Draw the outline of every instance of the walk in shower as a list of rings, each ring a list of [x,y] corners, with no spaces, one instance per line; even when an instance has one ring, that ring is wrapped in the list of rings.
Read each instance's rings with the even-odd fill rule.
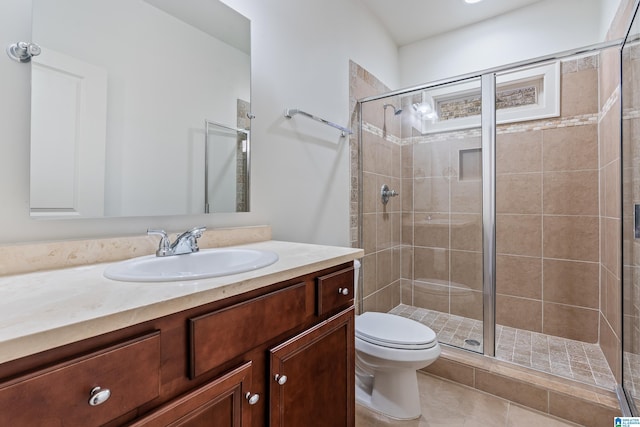
[[[620,282],[619,251],[614,242],[619,242],[620,215],[612,191],[619,186],[619,100],[619,44],[613,43],[574,53],[555,56],[475,75],[450,79],[402,91],[390,91],[353,63],[352,75],[363,76],[359,88],[371,91],[358,102],[360,123],[358,175],[352,178],[359,183],[358,226],[359,245],[364,248],[361,310],[390,312],[415,319],[433,328],[440,342],[610,390],[620,381],[616,362],[620,349],[618,293],[614,289]],[[385,204],[381,198],[384,185],[398,194]]]

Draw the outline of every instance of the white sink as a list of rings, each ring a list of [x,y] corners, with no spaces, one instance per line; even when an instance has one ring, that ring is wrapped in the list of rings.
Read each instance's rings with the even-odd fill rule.
[[[178,281],[200,279],[230,275],[258,269],[268,266],[278,261],[279,257],[275,252],[261,250],[237,248],[218,248],[201,250],[197,252],[189,254],[160,257],[153,255],[136,258],[113,264],[105,269],[104,276],[110,279],[121,281],[144,282],[157,282]]]

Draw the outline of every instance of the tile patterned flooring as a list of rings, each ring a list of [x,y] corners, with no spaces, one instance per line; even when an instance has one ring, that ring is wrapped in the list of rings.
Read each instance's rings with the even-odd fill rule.
[[[496,330],[496,358],[530,368],[610,390],[616,386],[615,379],[599,346],[553,336],[497,325]],[[436,332],[439,341],[454,346],[482,353],[482,323],[476,320],[401,304],[393,309],[391,313],[416,320],[428,326]],[[469,344],[469,340],[475,340],[479,345]]]
[[[426,374],[418,372],[418,381],[422,406],[422,415],[419,419],[410,421],[396,421],[372,411],[360,405],[356,405],[356,427],[433,427],[437,426],[460,427],[573,427],[577,425],[517,405],[501,398]]]

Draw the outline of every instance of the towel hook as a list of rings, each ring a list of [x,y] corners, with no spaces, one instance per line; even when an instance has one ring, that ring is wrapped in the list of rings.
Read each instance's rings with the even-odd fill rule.
[[[41,47],[34,43],[24,42],[17,42],[7,47],[6,51],[9,57],[14,60],[21,63],[25,63],[30,62],[32,57],[36,56],[41,54]]]

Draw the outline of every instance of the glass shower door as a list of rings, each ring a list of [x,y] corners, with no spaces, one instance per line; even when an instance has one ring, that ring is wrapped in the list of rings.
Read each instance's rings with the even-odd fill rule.
[[[484,349],[483,326],[483,186],[481,113],[482,109],[481,79],[474,78],[458,82],[419,90],[400,96],[400,106],[408,115],[402,117],[402,191],[409,196],[404,199],[402,219],[403,262],[402,313],[418,320],[435,330],[440,342],[482,353]]]
[[[640,138],[638,132],[640,128],[640,61],[640,24],[636,13],[622,51],[622,142],[622,239],[623,243],[622,254],[623,268],[622,291],[622,323],[623,331],[622,354],[622,389],[627,399],[619,395],[621,402],[626,402],[631,413],[626,415],[639,416],[638,408],[640,404],[640,256],[640,176],[638,162],[640,155]]]

